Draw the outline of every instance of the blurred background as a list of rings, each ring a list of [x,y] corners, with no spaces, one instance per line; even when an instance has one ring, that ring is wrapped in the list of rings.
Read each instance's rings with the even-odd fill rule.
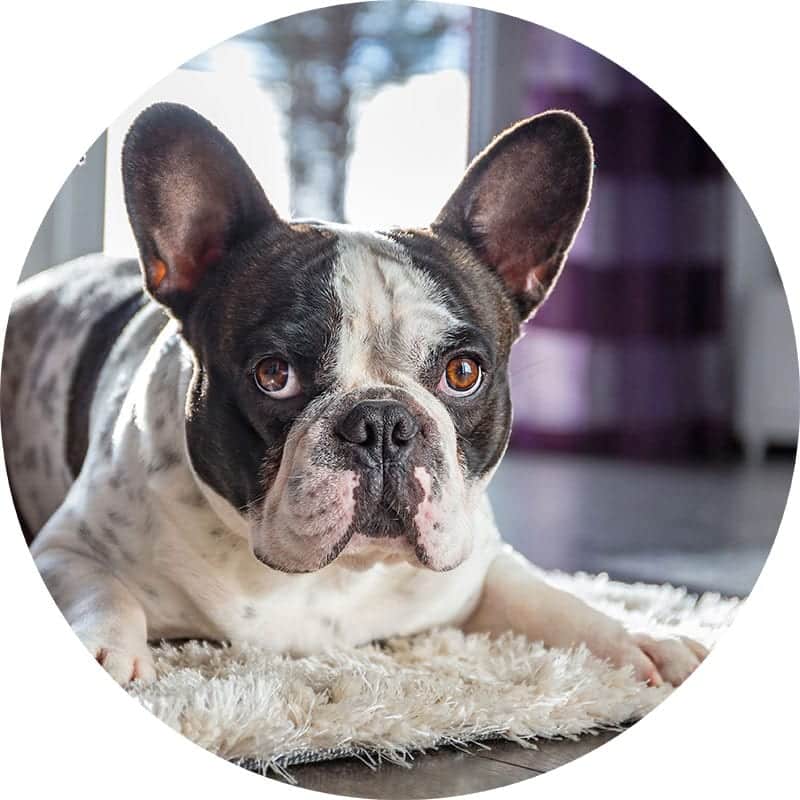
[[[511,447],[491,486],[497,518],[507,539],[543,567],[608,573],[622,580],[668,581],[695,590],[743,595],[749,592],[763,564],[783,513],[794,461],[798,421],[798,372],[792,325],[780,278],[759,226],[733,181],[706,144],[671,107],[625,70],[567,37],[515,18],[461,6],[389,0],[340,6],[297,15],[248,31],[203,53],[170,75],[141,98],[90,147],[51,206],[24,265],[23,277],[87,252],[136,255],[122,200],[119,156],[126,129],[139,110],[160,99],[186,103],[208,117],[232,139],[261,180],[275,207],[284,214],[350,222],[364,227],[428,224],[456,185],[469,159],[512,121],[549,108],[570,108],[586,122],[596,145],[597,171],[592,204],[558,288],[516,346],[511,367],[515,414]]]

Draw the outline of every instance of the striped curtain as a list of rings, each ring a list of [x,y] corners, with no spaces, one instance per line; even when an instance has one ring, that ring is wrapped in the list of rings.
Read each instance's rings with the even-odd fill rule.
[[[633,76],[591,50],[546,29],[530,25],[523,116],[551,108],[571,109],[585,121],[596,146],[596,171],[592,204],[556,291],[532,321],[514,352],[511,371],[516,414],[512,446],[658,458],[717,455],[730,448],[730,390],[724,339],[724,172],[717,158],[681,116]]]

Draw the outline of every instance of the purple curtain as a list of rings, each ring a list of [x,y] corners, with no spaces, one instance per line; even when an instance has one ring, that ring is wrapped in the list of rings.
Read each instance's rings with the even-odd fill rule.
[[[515,410],[513,446],[604,453],[646,458],[715,456],[730,448],[730,393],[724,346],[724,171],[713,153],[678,113],[630,74],[594,52],[554,32],[532,25],[526,71],[525,116],[551,108],[571,109],[585,121],[596,146],[596,171],[592,204],[556,291],[528,327],[513,356],[511,373]]]

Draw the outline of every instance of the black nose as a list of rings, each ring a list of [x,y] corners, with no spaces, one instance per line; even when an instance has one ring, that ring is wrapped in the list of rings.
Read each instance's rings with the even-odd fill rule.
[[[395,400],[366,400],[358,403],[340,419],[335,428],[337,435],[343,440],[365,450],[376,460],[390,461],[399,459],[408,451],[412,441],[419,431],[419,426],[412,415],[405,406]]]

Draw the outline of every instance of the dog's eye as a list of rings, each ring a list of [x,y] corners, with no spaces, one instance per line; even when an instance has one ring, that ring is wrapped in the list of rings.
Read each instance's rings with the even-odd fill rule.
[[[295,396],[300,393],[301,389],[293,368],[286,360],[275,356],[270,356],[261,359],[256,365],[254,371],[254,377],[256,384],[261,391],[276,399],[283,399]]]
[[[482,375],[480,364],[473,358],[466,356],[459,356],[449,361],[437,387],[441,391],[451,396],[463,397],[473,394],[480,386]]]

